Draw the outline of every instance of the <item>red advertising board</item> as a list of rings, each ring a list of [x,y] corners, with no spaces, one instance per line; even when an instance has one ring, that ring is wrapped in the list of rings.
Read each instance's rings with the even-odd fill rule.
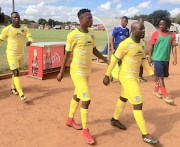
[[[29,46],[29,57],[28,62],[29,60],[29,65],[28,70],[29,68],[29,76],[32,77],[40,79],[43,79],[43,73],[47,72],[45,71],[50,71],[55,68],[61,67],[64,55],[64,46],[66,45],[60,45],[56,46],[56,45],[54,46],[41,47],[35,46]]]

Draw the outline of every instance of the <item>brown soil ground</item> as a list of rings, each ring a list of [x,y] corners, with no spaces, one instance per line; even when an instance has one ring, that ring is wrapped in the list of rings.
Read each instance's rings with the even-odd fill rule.
[[[47,74],[43,81],[36,79],[30,78],[27,76],[21,76],[21,79],[24,92],[28,99],[26,103],[21,102],[19,97],[11,94],[10,91],[11,79],[0,80],[0,147],[88,147],[82,136],[82,130],[78,131],[66,126],[65,123],[68,115],[70,102],[73,95],[74,86],[69,74],[69,70],[66,70],[65,77],[60,84],[56,79],[57,73]],[[124,147],[149,147],[150,145],[142,141],[141,137],[141,133],[135,120],[133,114],[133,107],[128,101],[120,120],[127,128],[127,130],[120,130],[117,128],[110,125],[110,120],[114,112],[116,102],[120,94],[121,86],[116,79],[109,87],[104,86],[102,82],[107,68],[107,66],[93,63],[93,67],[89,85],[91,100],[92,100],[89,109],[89,126],[90,132],[95,140],[95,144],[92,146],[103,147],[111,147],[115,146]],[[170,60],[170,76],[165,79],[168,94],[174,101],[175,105],[169,105],[162,99],[155,98],[152,93],[155,84],[146,71],[144,73],[144,77],[148,82],[140,82],[140,88],[144,99],[143,110],[148,129],[152,135],[160,140],[160,144],[156,147],[179,147],[180,145],[179,141],[180,123],[180,61],[179,58],[177,66],[173,66]],[[75,116],[75,121],[79,124],[81,124],[80,110],[80,104]],[[178,53],[178,58],[180,57],[180,53]]]

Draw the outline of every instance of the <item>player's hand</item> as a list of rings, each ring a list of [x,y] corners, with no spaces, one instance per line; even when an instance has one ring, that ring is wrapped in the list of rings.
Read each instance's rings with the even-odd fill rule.
[[[63,75],[60,71],[58,75],[57,74],[57,79],[60,83],[63,78]]]
[[[112,48],[112,54],[116,53],[115,52],[114,48],[113,50]]]
[[[152,58],[150,57],[148,57],[148,60],[149,64],[153,62]]]
[[[152,76],[151,74],[151,76],[156,83],[159,84],[159,78],[153,74]]]
[[[173,63],[174,67],[177,63],[177,60],[174,60]]]
[[[31,41],[27,41],[26,44],[26,46],[30,46],[32,42]]]
[[[103,80],[104,85],[106,85],[106,86],[110,84],[109,76],[105,75],[104,79]]]

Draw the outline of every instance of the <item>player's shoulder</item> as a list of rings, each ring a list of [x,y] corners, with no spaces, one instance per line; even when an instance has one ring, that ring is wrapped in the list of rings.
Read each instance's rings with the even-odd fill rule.
[[[95,34],[95,31],[93,29],[89,28],[88,29],[88,33],[92,36],[96,35]]]
[[[88,32],[93,32],[94,33],[96,31],[92,30],[94,29],[88,28]]]
[[[121,26],[119,25],[117,26],[115,26],[114,29],[115,30],[121,29]]]
[[[68,37],[70,37],[74,36],[75,33],[76,35],[76,29],[78,28],[75,29],[68,33]]]
[[[4,26],[3,30],[8,30],[6,29],[12,28],[12,25],[9,25],[5,27]]]
[[[157,29],[154,33],[153,31],[153,35],[152,33],[151,39],[157,39],[159,35],[159,31]]]
[[[76,29],[75,29],[69,33],[67,37],[69,40],[73,40],[79,38],[81,38],[82,34],[81,36],[82,32],[81,33],[77,27]]]
[[[2,32],[11,32],[9,31],[13,29],[12,25],[9,25],[5,27],[2,29]]]
[[[141,39],[140,42],[141,46],[145,46],[145,43],[144,39]]]
[[[123,46],[127,46],[127,44],[132,42],[132,40],[129,36],[127,39],[123,40],[120,44]]]
[[[160,32],[157,30],[155,32],[154,31],[152,35],[156,35]]]
[[[173,37],[175,37],[175,34],[172,32],[170,32],[170,35]]]
[[[28,27],[24,25],[20,25],[20,28],[28,29]]]

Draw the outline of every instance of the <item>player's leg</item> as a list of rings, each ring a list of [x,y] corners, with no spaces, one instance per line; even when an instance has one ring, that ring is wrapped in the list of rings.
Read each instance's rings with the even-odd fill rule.
[[[76,88],[77,96],[82,102],[81,109],[81,115],[83,130],[83,136],[85,140],[88,144],[93,144],[94,142],[94,141],[89,132],[88,125],[88,110],[90,102],[89,90],[88,85],[89,80],[89,76],[82,76],[74,75],[72,76],[71,74],[71,76]]]
[[[143,140],[148,143],[152,144],[156,144],[160,142],[159,141],[151,136],[148,132],[145,121],[143,116],[142,107],[142,103],[138,104],[134,104],[134,111],[133,109],[134,116],[139,127],[141,131]]]
[[[139,79],[141,81],[146,82],[147,80],[143,78],[143,66],[142,65],[140,66]]]
[[[14,77],[14,83],[17,90],[21,99],[21,101],[24,101],[28,98],[25,97],[23,92],[22,89],[20,78],[19,76],[20,76],[19,68],[12,70]]]
[[[94,139],[91,137],[88,127],[88,109],[91,101],[90,100],[89,91],[88,84],[90,76],[86,77],[83,83],[83,86],[80,91],[81,95],[82,104],[81,107],[81,115],[83,130],[83,136],[85,140],[88,144],[92,144],[94,143]]]
[[[165,86],[164,77],[168,77],[169,75],[169,62],[163,61],[164,62],[160,62],[162,67],[161,73],[157,73],[159,74],[158,78],[159,77],[160,84],[160,88],[163,95],[163,97],[166,103],[167,102],[169,104],[173,104],[173,100],[172,99],[168,97]]]
[[[12,70],[14,77],[13,75],[14,79],[14,84],[17,90],[22,101],[24,101],[28,98],[25,97],[23,92],[22,89],[20,78],[19,75],[20,77],[19,67],[21,58],[23,57],[19,55],[14,56],[16,55],[7,55],[8,62],[11,70]]]
[[[83,136],[85,140],[88,144],[93,144],[94,143],[94,139],[91,137],[88,127],[88,110],[90,102],[90,100],[86,101],[82,101],[81,110],[81,115],[83,130]]]
[[[125,130],[126,128],[124,125],[119,122],[119,119],[124,109],[126,103],[128,99],[124,98],[125,96],[126,98],[126,94],[122,86],[121,92],[121,96],[119,97],[117,102],[116,105],[115,111],[112,118],[110,124],[111,122],[111,125],[118,127],[120,129],[121,129]]]
[[[134,116],[139,127],[142,133],[142,134],[146,136],[144,137],[143,135],[143,139],[146,137],[149,137],[148,139],[146,138],[145,141],[152,144],[157,144],[159,141],[158,140],[153,138],[153,136],[151,139],[149,136],[146,126],[142,111],[142,105],[143,101],[141,91],[140,93],[140,89],[138,83],[138,79],[128,79],[130,80],[124,79],[126,80],[121,80],[121,82],[125,92],[126,92],[127,97],[130,103],[134,105],[134,111],[133,109]]]
[[[82,129],[82,127],[76,124],[76,122],[74,120],[74,115],[77,109],[80,99],[77,98],[77,94],[75,89],[75,94],[72,99],[70,104],[70,108],[68,118],[66,122],[66,126],[67,125],[74,128],[78,130]]]
[[[163,77],[164,77],[164,72],[163,63],[160,61],[154,61],[154,72],[155,76],[160,77],[158,78]],[[153,94],[158,98],[162,98],[162,95],[158,93],[158,91],[160,87],[160,83],[156,83],[154,89]]]
[[[162,91],[165,102],[167,102],[169,104],[173,104],[174,103],[172,99],[169,97],[168,96],[166,91],[164,79],[163,77],[163,81],[162,81],[164,84],[163,86],[165,87],[161,87],[161,91]],[[163,63],[164,67],[164,77],[167,77],[169,76],[169,62],[164,61]]]
[[[18,95],[18,93],[15,87],[14,80],[14,74],[12,74],[12,80],[11,91],[14,95]]]

